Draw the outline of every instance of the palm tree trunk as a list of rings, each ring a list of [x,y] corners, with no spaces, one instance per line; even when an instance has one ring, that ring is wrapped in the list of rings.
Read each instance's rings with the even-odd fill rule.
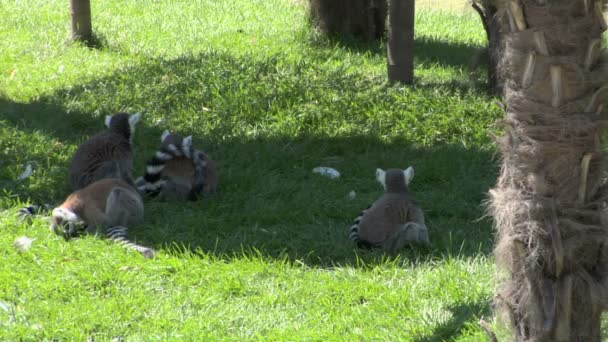
[[[89,0],[70,0],[71,9],[72,25],[72,39],[83,42],[87,44],[91,43],[93,38],[92,31],[91,17],[90,2]]]
[[[499,17],[496,16],[497,10],[493,0],[472,0],[471,4],[473,8],[479,15],[483,26],[486,33],[486,37],[488,42],[487,65],[488,71],[488,85],[492,92],[496,94],[501,94],[503,81],[498,71],[498,62],[503,53],[503,44],[502,33],[500,29]]]
[[[383,37],[386,30],[387,0],[309,0],[309,14],[312,21],[322,32],[331,35],[343,35],[361,38],[367,41],[377,40]]]
[[[601,59],[602,33],[606,28],[599,0],[496,0],[498,15],[509,20],[501,20],[505,43],[500,68],[504,76],[505,134],[496,141],[502,154],[502,169],[497,185],[490,192],[490,209],[495,219],[498,232],[495,254],[499,270],[507,272],[496,296],[497,307],[508,317],[517,341],[600,341],[600,316],[608,303],[608,188],[605,183],[605,159],[599,142],[607,123],[603,103],[608,96],[606,65]]]
[[[389,8],[389,34],[387,47],[388,71],[388,77],[390,82],[401,82],[405,84],[409,84],[413,83],[414,34],[415,12],[415,0],[391,0]]]

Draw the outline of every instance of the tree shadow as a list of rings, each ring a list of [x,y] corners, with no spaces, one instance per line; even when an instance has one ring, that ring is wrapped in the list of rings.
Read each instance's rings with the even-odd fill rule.
[[[328,35],[317,33],[318,34],[310,35],[305,38],[309,46],[310,46],[317,50],[331,52],[331,50],[337,49],[359,53],[367,53],[376,56],[382,56],[386,55],[386,50],[385,46],[386,42],[385,38],[376,40],[366,40],[349,35],[340,35],[336,34]]]
[[[407,248],[391,257],[422,261],[453,255],[468,257],[491,253],[493,237],[489,220],[482,218],[484,194],[495,178],[492,167],[487,169],[491,156],[483,151],[468,151],[448,146],[429,149],[413,148],[398,144],[387,144],[363,137],[355,137],[343,139],[306,138],[251,141],[226,141],[220,148],[221,188],[218,194],[193,203],[179,204],[150,201],[146,204],[154,212],[168,212],[179,217],[180,227],[167,220],[167,215],[150,215],[145,233],[137,235],[145,242],[163,249],[172,248],[168,244],[186,245],[192,250],[199,250],[223,256],[241,255],[246,250],[274,258],[283,256],[321,266],[375,264],[386,258],[387,254],[381,251],[357,250],[347,237],[348,229],[355,216],[383,192],[374,179],[375,167],[405,167],[415,164],[417,175],[411,189],[425,211],[432,242],[432,248],[416,247]],[[343,173],[339,181],[324,178],[311,172],[313,168],[320,165],[333,167]],[[451,164],[448,175],[443,170],[445,162]],[[353,201],[347,197],[354,190],[358,195]],[[256,165],[248,168],[244,165]]]
[[[485,68],[485,64],[475,62],[477,59],[482,60],[485,47],[470,44],[456,43],[430,36],[416,36],[414,44],[415,63],[424,65],[429,64],[435,64],[441,66],[476,68],[477,66],[481,66]],[[367,41],[349,36],[326,36],[316,35],[308,38],[308,44],[323,53],[330,54],[335,54],[335,49],[381,57],[386,56],[386,40]]]
[[[447,309],[451,314],[450,319],[440,324],[435,326],[432,333],[428,335],[414,338],[413,341],[418,342],[433,342],[444,341],[448,339],[454,339],[461,335],[467,324],[472,321],[478,320],[482,317],[492,316],[491,306],[489,302],[475,302],[473,303],[460,303],[449,306]]]
[[[32,102],[22,103],[11,100],[6,97],[0,96],[0,118],[5,120],[10,123],[17,129],[30,133],[39,132],[44,135],[52,137],[68,143],[77,143],[83,141],[85,137],[93,134],[103,128],[103,116],[99,113],[86,113],[82,111],[67,110],[63,104],[53,100],[53,95],[49,95]],[[94,121],[99,125],[94,125],[92,121]]]
[[[450,42],[445,40],[424,36],[417,38],[415,42],[415,56],[418,62],[422,64],[432,63],[443,66],[462,67],[470,67],[472,62],[472,58],[480,54],[484,51],[483,47],[467,44]]]
[[[451,42],[427,36],[420,36],[415,39],[414,48],[414,72],[415,80],[413,86],[426,88],[447,87],[455,91],[475,91],[489,95],[495,95],[488,83],[487,76],[486,48],[474,45]],[[386,58],[386,41],[365,41],[350,37],[321,37],[309,38],[309,44],[316,48],[311,51],[322,62],[336,57],[336,49],[351,53],[363,54],[378,58]],[[437,67],[447,67],[463,69],[469,71],[465,78],[438,82],[439,81],[426,82],[417,75],[418,68],[431,69]]]
[[[24,103],[11,100],[0,94],[0,129],[4,125],[9,125],[14,132],[19,132],[13,137],[17,140],[13,142],[6,140],[3,145],[0,138],[0,147],[3,151],[0,160],[0,189],[12,194],[13,200],[19,202],[48,203],[53,205],[58,204],[66,197],[70,190],[67,180],[67,171],[69,159],[77,146],[89,137],[104,129],[104,116],[113,112],[87,112],[79,110],[69,109],[55,97],[55,94],[44,96],[30,102]],[[32,166],[35,173],[33,177],[17,182],[6,169],[13,167],[23,168],[27,165]],[[34,139],[38,142],[42,139],[47,146],[31,146],[23,142],[23,137]]]
[[[150,61],[142,65],[46,95],[30,103],[19,103],[0,97],[0,115],[13,129],[31,134],[37,132],[72,147],[103,128],[103,117],[135,102],[146,105],[144,119],[136,131],[136,174],[142,174],[145,162],[158,146],[161,132],[166,128],[193,135],[195,146],[204,149],[217,161],[220,174],[220,192],[196,202],[175,203],[146,199],[146,216],[144,225],[129,230],[140,243],[172,253],[209,253],[225,258],[247,254],[301,261],[321,267],[375,265],[388,258],[384,252],[357,250],[348,239],[347,231],[352,220],[383,191],[374,178],[375,168],[406,167],[413,164],[417,171],[412,190],[426,214],[433,246],[407,248],[391,257],[409,260],[413,263],[456,255],[470,257],[491,253],[493,234],[489,220],[483,218],[485,193],[495,180],[497,168],[491,151],[446,144],[423,148],[402,139],[388,142],[376,133],[336,137],[301,128],[307,124],[314,128],[317,123],[301,121],[296,124],[293,135],[248,136],[240,131],[240,125],[257,125],[261,119],[272,121],[272,116],[305,105],[316,96],[307,92],[311,87],[343,89],[370,86],[366,83],[356,84],[351,74],[328,81],[303,74],[288,88],[272,88],[280,60],[261,62],[214,52],[200,56]],[[21,201],[31,198],[42,202],[59,203],[67,194],[67,178],[60,175],[41,175],[48,188],[15,187],[11,189]],[[22,153],[24,159],[53,164],[61,170],[67,170],[68,157],[61,159],[24,149],[15,153]],[[337,168],[343,174],[339,180],[328,179],[311,172],[317,165]],[[198,115],[186,118],[179,114],[189,106],[196,106]],[[220,84],[205,81],[217,77],[225,80]],[[237,89],[247,95],[243,98],[232,95]],[[244,91],[243,79],[258,81],[250,83]],[[352,201],[347,195],[354,190],[358,195]],[[264,118],[250,113],[266,113]],[[238,114],[244,121],[234,120]],[[72,106],[75,101],[84,105]]]

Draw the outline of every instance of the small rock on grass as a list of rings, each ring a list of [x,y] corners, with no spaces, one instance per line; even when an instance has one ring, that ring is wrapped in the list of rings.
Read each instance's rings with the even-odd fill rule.
[[[23,236],[19,237],[15,240],[14,245],[18,250],[22,252],[26,252],[31,248],[32,244],[35,239],[27,237],[28,236]]]
[[[313,172],[333,179],[341,177],[340,176],[340,172],[332,168],[328,167],[323,167],[319,166],[321,167],[314,167]]]

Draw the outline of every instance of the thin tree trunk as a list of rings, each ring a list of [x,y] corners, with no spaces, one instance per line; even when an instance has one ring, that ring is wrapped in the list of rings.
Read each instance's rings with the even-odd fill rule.
[[[388,62],[388,77],[390,82],[401,82],[405,84],[409,84],[413,83],[414,67],[413,68],[414,46],[415,0],[391,0],[389,7],[389,32],[387,56]]]
[[[502,168],[498,183],[491,193],[490,209],[496,221],[498,237],[495,252],[498,267],[507,274],[497,293],[497,306],[509,318],[517,341],[600,341],[600,317],[608,303],[608,191],[605,180],[605,157],[599,142],[607,124],[603,104],[608,94],[606,65],[601,59],[602,33],[606,28],[598,0],[497,0],[498,14],[507,18],[502,28],[505,41],[503,58],[500,65],[505,79],[504,99],[506,110],[504,122],[505,135],[496,141],[502,154]]]
[[[71,9],[72,25],[72,39],[83,42],[89,44],[91,43],[93,38],[92,31],[91,17],[90,2],[89,0],[70,0]]]
[[[479,15],[486,33],[488,44],[487,64],[488,72],[488,87],[495,93],[500,95],[502,91],[503,81],[498,71],[499,60],[504,52],[502,34],[500,30],[500,25],[499,21],[501,18],[496,17],[497,9],[492,0],[477,0],[471,2],[472,7]]]

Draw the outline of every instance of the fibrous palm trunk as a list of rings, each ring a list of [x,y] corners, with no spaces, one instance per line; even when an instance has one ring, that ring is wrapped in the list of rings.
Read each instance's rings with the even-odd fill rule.
[[[312,20],[325,34],[349,35],[362,38],[369,41],[382,38],[385,34],[387,11],[387,0],[309,0],[310,16]]]
[[[509,316],[517,341],[600,341],[600,315],[608,304],[608,216],[606,207],[608,188],[604,183],[604,156],[599,142],[607,123],[603,105],[608,93],[606,68],[600,55],[602,45],[601,34],[606,28],[599,0],[497,0],[497,15],[505,17],[503,28],[505,43],[500,68],[504,77],[505,135],[497,140],[502,156],[502,168],[498,183],[491,193],[490,209],[496,221],[498,237],[495,253],[499,268],[508,273],[496,296],[497,307]]]
[[[90,5],[90,0],[70,0],[71,9],[72,27],[72,39],[83,42],[89,44],[92,42],[93,35],[92,34],[91,14]]]

